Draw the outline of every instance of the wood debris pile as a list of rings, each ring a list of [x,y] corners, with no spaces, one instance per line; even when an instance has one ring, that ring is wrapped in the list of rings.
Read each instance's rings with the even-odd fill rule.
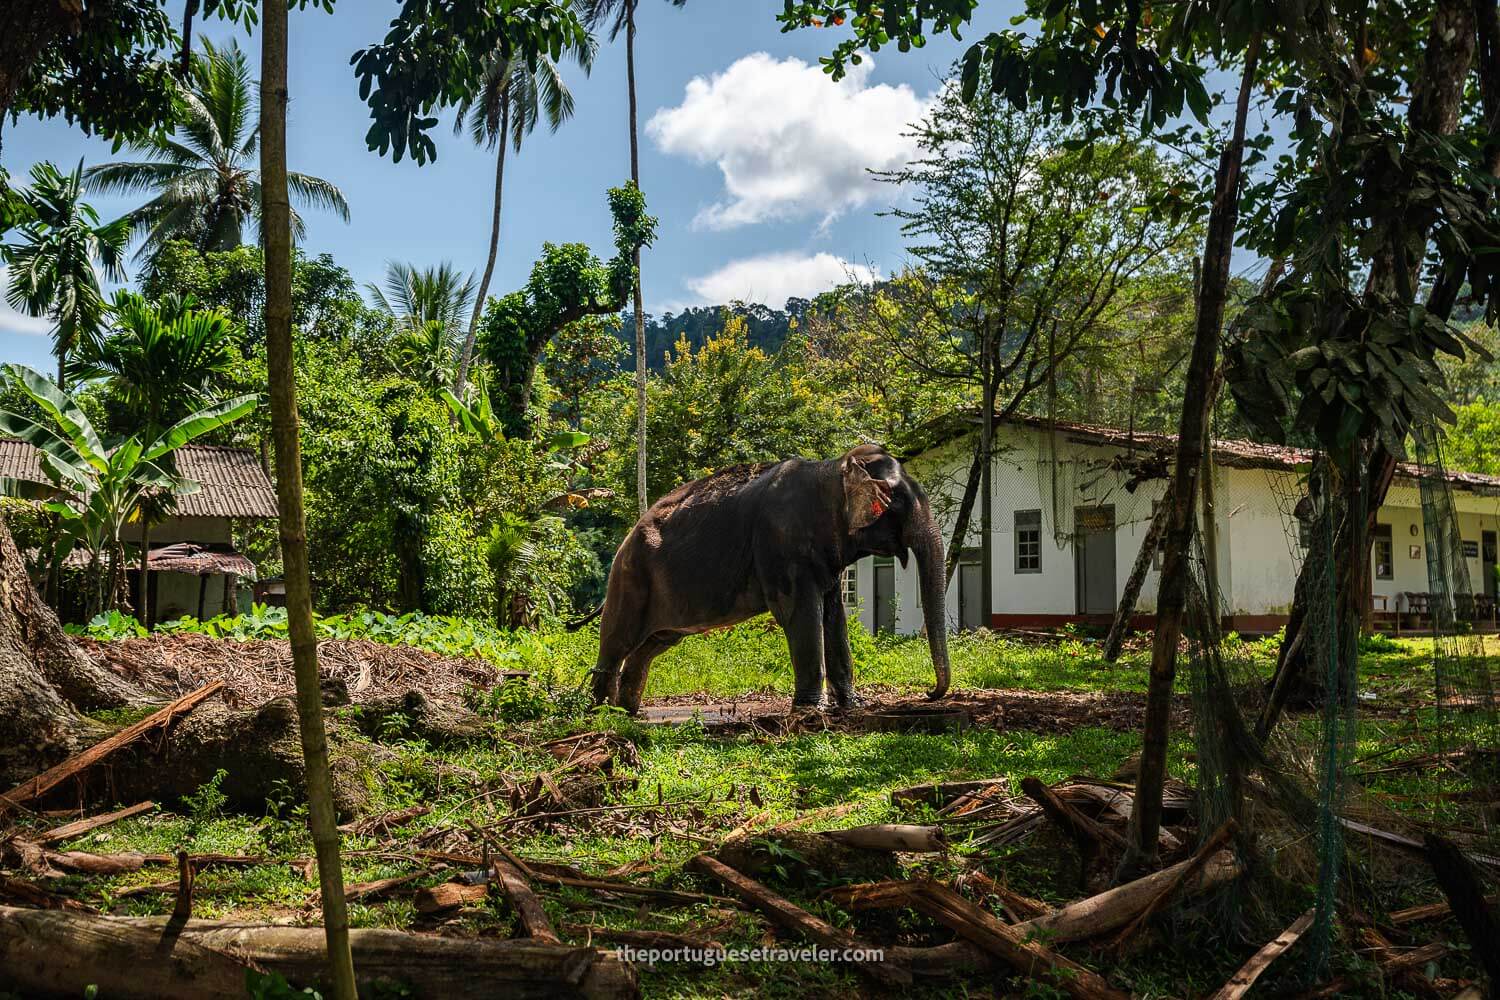
[[[214,680],[224,681],[224,702],[232,708],[252,707],[277,697],[293,695],[295,688],[289,641],[280,639],[232,641],[191,633],[173,633],[110,641],[75,638],[90,656],[133,684],[175,696]],[[443,656],[405,645],[389,645],[361,639],[329,639],[318,642],[319,667],[325,684],[356,702],[398,695],[415,688],[432,696],[457,702],[468,688],[485,688],[525,672],[501,670],[479,656]]]

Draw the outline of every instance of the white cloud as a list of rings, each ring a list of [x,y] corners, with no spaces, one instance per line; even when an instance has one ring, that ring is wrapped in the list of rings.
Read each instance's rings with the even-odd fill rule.
[[[722,73],[690,80],[680,105],[659,109],[647,123],[647,133],[662,151],[717,165],[724,179],[725,199],[700,211],[694,224],[717,230],[777,219],[816,215],[826,224],[843,212],[891,196],[892,192],[867,172],[898,168],[914,157],[916,142],[904,133],[927,112],[933,97],[921,98],[907,85],[868,84],[874,61],[867,57],[836,84],[819,67],[791,57],[779,60],[762,52],[741,57]]]
[[[41,336],[50,334],[53,324],[49,319],[42,317],[33,317],[17,311],[6,302],[4,293],[8,287],[6,268],[0,268],[0,333],[14,334],[30,336]]]
[[[735,260],[712,272],[687,280],[687,286],[707,303],[727,303],[733,301],[758,302],[780,309],[789,297],[810,298],[837,285],[856,279],[865,283],[878,277],[878,271],[870,266],[855,264],[826,252],[810,254],[789,251],[771,253]]]

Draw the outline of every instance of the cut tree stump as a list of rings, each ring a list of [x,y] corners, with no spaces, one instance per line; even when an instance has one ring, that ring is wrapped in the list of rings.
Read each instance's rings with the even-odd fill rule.
[[[743,898],[775,924],[815,943],[836,950],[873,952],[879,950],[843,930],[836,928],[778,895],[759,883],[708,855],[700,854],[689,861],[687,866],[716,880]],[[912,981],[912,973],[890,961],[863,961],[851,963],[860,971],[885,985],[909,985]]]
[[[6,810],[32,801],[155,729],[165,726],[223,688],[223,681],[213,681],[173,702],[144,719],[130,725],[79,754],[16,786],[0,796],[0,815],[4,815]]]

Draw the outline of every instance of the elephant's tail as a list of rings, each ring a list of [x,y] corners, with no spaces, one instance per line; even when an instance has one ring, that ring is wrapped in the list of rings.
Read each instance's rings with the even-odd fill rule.
[[[571,632],[577,631],[600,616],[604,605],[602,603],[587,615],[581,618],[570,621],[564,624],[566,631]]]

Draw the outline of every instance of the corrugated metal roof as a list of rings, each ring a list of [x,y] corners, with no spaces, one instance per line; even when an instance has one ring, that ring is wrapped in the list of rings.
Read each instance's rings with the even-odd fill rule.
[[[198,576],[228,574],[255,581],[257,577],[255,565],[245,556],[227,547],[210,547],[188,542],[181,542],[166,546],[152,548],[148,556],[148,569],[153,571],[179,573]],[[74,569],[85,569],[91,564],[91,554],[80,548],[74,548],[65,559],[63,566]],[[138,568],[138,556],[134,550],[127,550],[127,570]],[[28,556],[33,559],[37,557],[34,549]]]
[[[200,484],[202,488],[199,492],[178,499],[175,515],[182,516],[272,519],[277,516],[277,504],[274,490],[256,455],[248,449],[224,446],[189,444],[177,450],[176,457],[179,474]],[[0,438],[0,477],[47,482],[33,446],[12,438]]]
[[[1133,431],[1110,427],[1016,415],[1000,422],[1041,429],[1054,428],[1066,437],[1083,443],[1155,451],[1170,451],[1175,449],[1177,438],[1176,434]],[[1316,455],[1312,450],[1236,439],[1215,439],[1213,447],[1216,464],[1241,468],[1290,469],[1310,464]],[[1445,478],[1453,488],[1486,495],[1500,494],[1500,477],[1458,470],[1446,470]],[[1426,474],[1416,463],[1404,462],[1397,465],[1397,476],[1418,481]],[[971,423],[980,423],[980,414],[972,413],[965,418]]]

